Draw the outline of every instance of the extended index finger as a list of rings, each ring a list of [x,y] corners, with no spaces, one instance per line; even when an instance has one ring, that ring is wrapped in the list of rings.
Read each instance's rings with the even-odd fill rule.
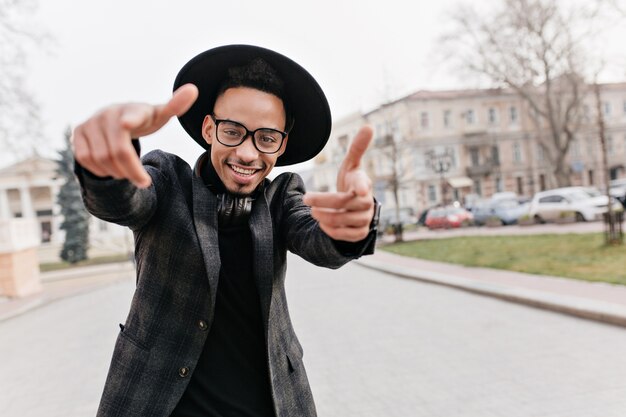
[[[371,206],[371,199],[363,198],[360,197],[351,192],[307,192],[302,199],[304,203],[312,207],[328,209],[345,210],[351,211],[358,210],[364,210]]]
[[[343,168],[350,170],[359,167],[361,159],[367,150],[373,137],[373,129],[368,125],[361,128],[354,138],[343,162]]]

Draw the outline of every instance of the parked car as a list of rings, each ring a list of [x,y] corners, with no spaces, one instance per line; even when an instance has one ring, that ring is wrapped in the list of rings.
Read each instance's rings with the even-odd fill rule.
[[[472,212],[474,219],[474,223],[477,225],[485,225],[490,218],[497,218],[502,225],[509,225],[517,223],[518,219],[529,212],[529,202],[521,202],[516,198],[509,198],[502,198],[486,200],[475,206]]]
[[[430,229],[445,228],[456,228],[468,226],[473,224],[473,214],[464,208],[459,206],[446,206],[444,207],[433,208],[428,211],[425,221],[425,225]]]
[[[543,222],[555,221],[565,212],[574,212],[577,221],[587,221],[600,220],[608,208],[608,196],[600,194],[595,196],[590,194],[589,187],[565,187],[539,192],[535,194],[530,204],[529,210],[529,214],[536,222],[545,223]],[[612,199],[613,209],[621,209],[621,204],[615,200]]]

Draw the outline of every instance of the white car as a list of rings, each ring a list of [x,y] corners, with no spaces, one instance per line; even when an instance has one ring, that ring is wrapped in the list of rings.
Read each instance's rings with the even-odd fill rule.
[[[529,214],[537,222],[543,223],[557,220],[563,212],[574,212],[577,221],[587,221],[602,220],[603,213],[607,212],[608,202],[608,197],[599,193],[589,193],[589,187],[565,187],[539,192],[535,194],[530,204],[529,210]],[[619,202],[612,200],[613,210],[621,210],[622,206]]]

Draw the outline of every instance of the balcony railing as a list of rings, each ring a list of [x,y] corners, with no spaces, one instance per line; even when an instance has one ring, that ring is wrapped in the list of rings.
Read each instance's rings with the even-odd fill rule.
[[[14,219],[0,220],[0,253],[8,253],[39,246],[40,242],[39,229],[39,225],[36,219],[32,218],[20,218]]]
[[[472,177],[477,177],[491,174],[495,169],[500,165],[498,161],[487,161],[483,163],[478,165],[469,166],[466,168],[467,176]]]

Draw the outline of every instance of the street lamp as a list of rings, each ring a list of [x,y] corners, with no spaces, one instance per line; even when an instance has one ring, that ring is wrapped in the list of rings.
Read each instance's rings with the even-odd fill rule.
[[[426,152],[428,158],[427,163],[430,168],[437,174],[440,176],[441,188],[441,194],[442,206],[447,203],[446,197],[447,185],[445,178],[453,163],[453,154],[447,147],[444,152],[440,153],[433,150]]]

